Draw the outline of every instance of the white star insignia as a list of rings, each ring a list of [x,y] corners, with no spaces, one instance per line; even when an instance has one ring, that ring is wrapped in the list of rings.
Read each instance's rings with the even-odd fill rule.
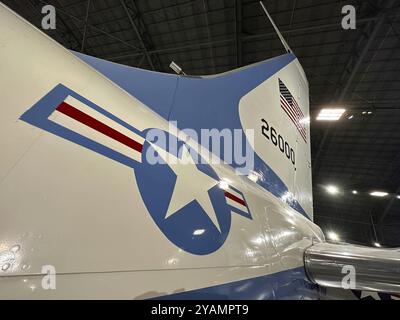
[[[176,181],[171,199],[167,211],[165,218],[166,219],[175,214],[182,208],[193,201],[197,201],[198,203],[203,209],[220,233],[221,231],[220,226],[214,209],[209,196],[208,191],[213,187],[219,183],[219,182],[199,170],[193,160],[187,147],[183,144],[181,158],[178,158],[153,143],[150,143],[153,148],[157,151],[160,156],[176,174]]]

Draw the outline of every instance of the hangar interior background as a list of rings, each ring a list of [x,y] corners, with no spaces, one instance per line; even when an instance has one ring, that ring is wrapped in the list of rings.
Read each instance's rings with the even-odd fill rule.
[[[392,0],[346,1],[324,0],[267,0],[266,6],[304,68],[310,82],[311,131],[315,221],[326,233],[335,232],[341,241],[367,245],[400,246],[400,124],[400,2]],[[227,71],[284,53],[281,43],[261,9],[258,1],[249,0],[15,0],[1,0],[8,6],[36,26],[40,27],[42,18],[41,8],[48,3],[57,8],[57,28],[46,33],[67,48],[118,63],[164,72],[174,72],[168,67],[171,61],[178,63],[188,75],[206,75]],[[346,108],[346,112],[339,121],[330,123],[316,121],[316,116],[321,109],[329,106]],[[342,7],[349,4],[354,5],[357,10],[356,30],[345,30],[341,27]],[[370,196],[371,191],[383,191],[389,194],[381,197]],[[326,187],[334,185],[338,190],[337,194],[328,193]]]

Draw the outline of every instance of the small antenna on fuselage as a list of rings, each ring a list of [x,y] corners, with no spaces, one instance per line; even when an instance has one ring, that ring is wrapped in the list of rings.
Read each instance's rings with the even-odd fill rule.
[[[261,0],[260,2],[259,2],[263,10],[267,16],[275,30],[279,37],[287,53],[292,53],[292,51],[291,49],[284,38],[268,12],[265,6]]]
[[[176,74],[181,75],[186,75],[186,74],[183,70],[178,64],[173,61],[172,60],[169,66]]]

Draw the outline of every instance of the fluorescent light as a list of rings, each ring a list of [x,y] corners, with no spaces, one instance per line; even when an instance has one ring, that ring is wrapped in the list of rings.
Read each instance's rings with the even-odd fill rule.
[[[354,115],[352,115],[347,118],[350,120],[355,117],[354,116]]]
[[[338,241],[339,239],[338,233],[337,235],[336,233],[331,231],[332,232],[328,232],[327,236],[329,236],[327,237],[333,241]]]
[[[367,114],[367,111],[363,111],[362,114]]]
[[[353,190],[352,193],[354,194],[358,194],[358,191],[357,190]]]
[[[376,197],[385,197],[389,194],[386,192],[378,191],[377,191],[370,192],[370,195]]]
[[[347,109],[322,109],[317,117],[317,120],[320,121],[336,121],[340,119],[343,114],[346,110]]]
[[[335,194],[339,193],[339,189],[336,186],[332,185],[328,185],[330,186],[326,186],[326,188],[325,188],[327,192],[334,195]]]
[[[369,114],[369,115],[373,113],[370,111],[368,111],[367,114]]]
[[[400,199],[400,195],[397,195],[397,199]]]
[[[381,247],[381,244],[377,242],[376,243],[375,241],[374,246],[379,247]]]

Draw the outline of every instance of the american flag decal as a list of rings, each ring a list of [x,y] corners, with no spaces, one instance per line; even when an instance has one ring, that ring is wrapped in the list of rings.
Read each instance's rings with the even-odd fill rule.
[[[283,109],[297,129],[304,141],[307,143],[307,138],[306,129],[305,125],[300,121],[305,118],[305,117],[296,101],[288,89],[283,82],[279,78],[280,101],[281,108]]]

